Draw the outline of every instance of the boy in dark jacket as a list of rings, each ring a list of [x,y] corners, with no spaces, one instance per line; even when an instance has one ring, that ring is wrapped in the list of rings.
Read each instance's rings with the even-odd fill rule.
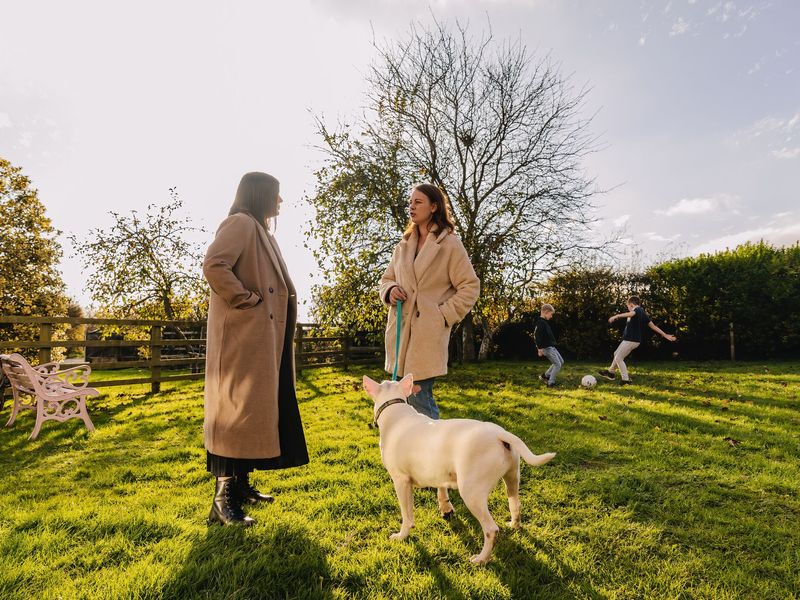
[[[615,371],[619,369],[621,376],[621,384],[627,385],[632,383],[624,359],[639,346],[643,339],[644,327],[646,326],[669,341],[676,342],[676,336],[664,332],[655,325],[641,306],[641,299],[637,296],[630,296],[627,302],[628,312],[617,314],[610,317],[607,322],[612,323],[616,320],[624,318],[627,320],[623,335],[622,340],[615,352],[611,365],[608,369],[600,370],[599,374],[609,380],[615,380]]]
[[[554,311],[554,307],[549,304],[543,304],[541,308],[540,318],[537,322],[534,332],[534,337],[539,356],[544,356],[552,363],[547,371],[540,376],[540,379],[546,383],[549,388],[555,386],[556,378],[565,361],[556,348],[556,340],[550,327],[548,321],[553,317]]]

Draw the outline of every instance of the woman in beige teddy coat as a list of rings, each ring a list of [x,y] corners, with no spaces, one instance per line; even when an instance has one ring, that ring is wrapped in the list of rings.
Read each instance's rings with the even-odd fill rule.
[[[397,301],[402,301],[402,324],[397,377],[412,373],[415,381],[414,393],[408,400],[419,412],[435,419],[439,419],[439,410],[432,393],[435,378],[447,373],[448,348],[451,328],[471,310],[479,295],[480,283],[461,240],[455,235],[445,196],[439,188],[429,183],[415,186],[411,194],[409,208],[411,223],[394,250],[392,258],[380,282],[380,296],[382,301],[390,307],[385,337],[386,357],[385,369],[389,372],[393,371],[395,362]]]

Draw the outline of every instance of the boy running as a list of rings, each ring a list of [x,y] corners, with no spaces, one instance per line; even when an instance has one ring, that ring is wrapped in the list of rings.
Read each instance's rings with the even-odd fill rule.
[[[628,318],[623,334],[622,340],[615,352],[611,365],[608,369],[599,371],[600,375],[610,380],[615,380],[615,371],[619,369],[621,376],[621,383],[625,385],[633,383],[630,379],[624,360],[630,353],[640,345],[643,337],[643,330],[645,325],[669,341],[676,342],[676,336],[665,333],[653,323],[648,315],[640,305],[640,298],[636,296],[630,296],[627,302],[628,312],[611,316],[608,320],[609,324],[620,318]]]
[[[546,383],[548,387],[554,387],[557,375],[564,364],[564,360],[556,348],[556,340],[550,327],[548,321],[553,317],[554,311],[554,307],[549,304],[543,304],[541,308],[540,318],[537,322],[534,333],[534,337],[539,356],[544,356],[552,363],[547,371],[540,376],[541,380]]]

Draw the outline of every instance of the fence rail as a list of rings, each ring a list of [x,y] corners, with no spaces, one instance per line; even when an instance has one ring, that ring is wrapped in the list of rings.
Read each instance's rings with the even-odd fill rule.
[[[158,392],[162,382],[203,379],[206,321],[184,321],[61,317],[0,316],[0,326],[32,326],[38,329],[38,340],[24,339],[0,340],[0,353],[22,350],[38,350],[39,363],[51,362],[53,348],[116,349],[145,349],[150,358],[123,359],[91,356],[84,349],[84,360],[99,370],[113,370],[133,368],[150,370],[149,377],[91,381],[91,386],[98,387],[140,384],[150,384],[152,392]],[[373,363],[382,359],[384,350],[379,346],[355,345],[352,336],[316,335],[323,327],[314,323],[297,323],[294,339],[294,350],[297,369],[327,366],[345,366]],[[145,339],[117,339],[86,339],[91,327],[140,327],[149,329],[149,336]],[[54,339],[55,325],[86,326],[80,339]],[[191,373],[165,374],[162,370],[181,366],[190,368]],[[180,349],[181,354],[166,354],[164,349]],[[182,337],[170,338],[164,336],[165,331]],[[198,337],[186,337],[183,330]]]

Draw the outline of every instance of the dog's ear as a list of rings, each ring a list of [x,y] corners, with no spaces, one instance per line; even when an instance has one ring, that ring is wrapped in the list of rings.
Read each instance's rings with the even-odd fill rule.
[[[364,390],[370,397],[374,397],[377,393],[380,386],[379,384],[367,376],[365,375],[362,381]]]
[[[413,387],[413,374],[408,373],[399,381],[402,391],[405,397],[409,397],[412,393]]]

